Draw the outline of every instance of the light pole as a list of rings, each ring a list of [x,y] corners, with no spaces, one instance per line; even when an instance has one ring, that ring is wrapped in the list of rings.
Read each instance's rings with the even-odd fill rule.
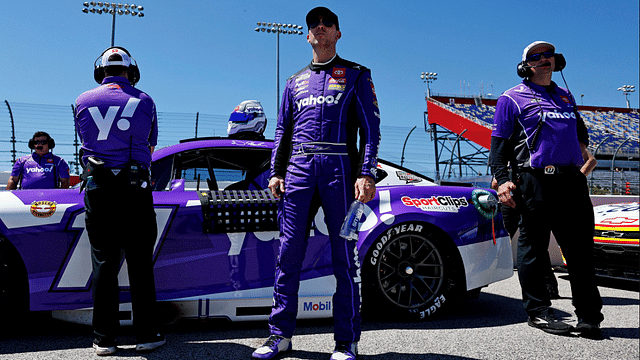
[[[437,73],[429,72],[422,72],[421,74],[421,78],[423,81],[427,86],[427,97],[430,97],[430,94],[429,83],[431,83],[436,80],[437,80]]]
[[[144,9],[142,5],[130,4],[99,2],[91,1],[91,2],[83,2],[84,8],[81,10],[85,13],[110,14],[112,15],[112,26],[111,47],[114,47],[115,35],[115,23],[116,15],[131,15],[134,17],[144,17],[143,11]]]
[[[628,108],[630,108],[630,104],[628,99],[628,95],[633,92],[635,91],[635,86],[631,85],[623,85],[623,86],[618,88],[617,90],[619,91],[623,91],[623,93],[625,96],[627,107]]]
[[[257,22],[258,27],[254,29],[257,32],[261,32],[272,33],[276,34],[277,41],[276,48],[276,60],[277,64],[276,68],[277,84],[277,94],[276,113],[279,114],[279,109],[280,103],[279,96],[280,92],[279,81],[279,35],[282,34],[303,35],[302,31],[303,27],[299,25],[293,24],[274,23],[268,22]]]

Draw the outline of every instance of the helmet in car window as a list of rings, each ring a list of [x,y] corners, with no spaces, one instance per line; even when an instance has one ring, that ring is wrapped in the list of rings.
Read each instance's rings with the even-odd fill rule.
[[[229,136],[236,138],[241,137],[245,138],[254,137],[258,138],[263,137],[262,135],[266,127],[267,121],[263,108],[258,100],[247,100],[240,103],[231,114],[229,119],[227,131]]]

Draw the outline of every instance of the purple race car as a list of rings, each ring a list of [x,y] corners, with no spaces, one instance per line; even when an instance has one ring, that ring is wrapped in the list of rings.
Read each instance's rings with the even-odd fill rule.
[[[267,319],[271,308],[275,264],[278,251],[277,200],[267,190],[272,140],[256,141],[209,138],[188,140],[156,151],[153,155],[152,178],[158,233],[154,255],[157,298],[174,309],[183,318],[227,318],[233,320]],[[446,305],[451,296],[468,292],[478,295],[480,288],[513,275],[512,254],[509,238],[494,210],[496,202],[493,192],[464,186],[438,186],[430,179],[380,159],[378,167],[377,197],[367,203],[358,241],[364,309],[378,309],[415,319],[429,317]],[[85,229],[83,195],[76,189],[0,191],[0,308],[7,310],[29,306],[31,311],[51,311],[54,318],[90,324],[92,311],[90,246]],[[298,318],[330,317],[332,313],[332,295],[335,289],[327,231],[321,208],[314,219],[301,277]],[[119,279],[121,288],[121,320],[124,325],[131,320],[130,294],[128,290],[127,263],[123,261]]]

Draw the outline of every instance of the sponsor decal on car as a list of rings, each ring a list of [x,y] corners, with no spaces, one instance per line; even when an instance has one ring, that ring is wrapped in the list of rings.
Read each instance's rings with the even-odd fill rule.
[[[31,214],[36,217],[40,218],[44,218],[51,217],[56,211],[57,203],[52,201],[34,201],[31,205],[30,210]]]
[[[450,196],[433,196],[430,198],[411,198],[407,196],[400,198],[405,206],[416,207],[424,211],[457,213],[461,207],[467,207],[469,204],[466,198],[462,197],[458,198],[454,198]]]
[[[304,312],[315,311],[330,311],[331,309],[331,301],[327,301],[325,302],[305,302],[303,305],[303,310]]]
[[[407,184],[420,182],[423,180],[422,179],[404,171],[396,171],[396,176],[397,176],[399,180],[405,181]]]

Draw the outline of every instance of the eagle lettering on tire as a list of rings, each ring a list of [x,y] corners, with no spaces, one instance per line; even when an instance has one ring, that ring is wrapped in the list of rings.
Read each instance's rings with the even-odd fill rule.
[[[383,306],[378,308],[389,309],[396,315],[413,320],[424,319],[431,316],[444,306],[450,293],[454,286],[454,277],[455,263],[451,256],[450,248],[445,242],[444,236],[432,230],[428,224],[417,222],[409,222],[390,227],[374,241],[365,258],[365,269],[367,276],[367,297],[365,298],[366,308],[371,310],[378,305]]]

